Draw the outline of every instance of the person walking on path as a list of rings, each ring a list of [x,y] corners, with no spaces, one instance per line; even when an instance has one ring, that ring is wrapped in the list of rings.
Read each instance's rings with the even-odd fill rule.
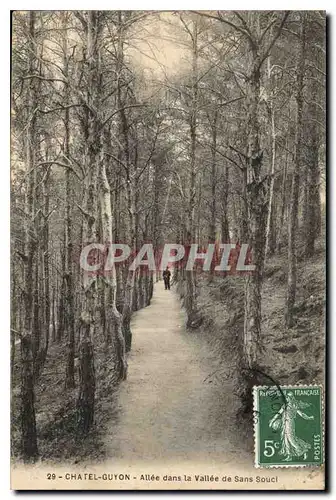
[[[170,282],[171,272],[169,270],[168,265],[166,269],[163,273],[163,277],[165,286],[165,290],[170,290]]]

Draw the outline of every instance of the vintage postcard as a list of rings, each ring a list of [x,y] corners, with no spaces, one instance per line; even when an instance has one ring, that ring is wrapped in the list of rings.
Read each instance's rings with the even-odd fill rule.
[[[322,11],[226,11],[74,10],[64,11],[12,11],[11,98],[11,489],[25,490],[325,490],[325,403],[326,125],[326,14]]]

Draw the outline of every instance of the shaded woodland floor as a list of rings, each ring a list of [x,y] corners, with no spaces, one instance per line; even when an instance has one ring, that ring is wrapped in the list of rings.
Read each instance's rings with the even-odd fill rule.
[[[115,383],[104,345],[97,342],[95,357],[97,384],[95,426],[85,441],[76,435],[75,404],[78,389],[64,392],[64,373],[60,372],[62,344],[52,345],[44,370],[36,387],[37,427],[41,459],[81,463],[88,460],[92,462],[114,458],[130,462],[139,460],[182,459],[226,462],[238,460],[242,464],[253,452],[251,401],[246,400],[246,394],[250,394],[250,387],[242,375],[239,363],[243,316],[243,300],[244,278],[236,276],[229,276],[224,279],[216,277],[211,281],[198,277],[198,305],[203,315],[203,322],[200,328],[186,332],[184,311],[180,305],[179,292],[183,294],[184,289],[165,291],[162,282],[156,284],[151,305],[135,313],[132,319],[133,345],[128,360],[129,366],[128,379],[119,386]],[[285,255],[277,255],[268,259],[264,278],[262,340],[265,349],[260,369],[280,384],[323,383],[325,339],[324,335],[325,285],[324,242],[320,240],[314,257],[298,262],[299,276],[295,328],[286,329],[284,320],[287,274]],[[19,447],[19,370],[15,362],[12,404],[12,454],[17,455]],[[261,375],[250,378],[252,383],[270,384],[269,380]],[[50,405],[50,390],[54,395]]]

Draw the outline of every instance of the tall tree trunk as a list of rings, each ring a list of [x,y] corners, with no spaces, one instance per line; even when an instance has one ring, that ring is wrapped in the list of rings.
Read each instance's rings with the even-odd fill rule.
[[[288,234],[288,285],[287,294],[286,317],[286,323],[289,328],[293,326],[294,322],[294,310],[296,295],[297,266],[296,242],[298,226],[298,207],[300,183],[300,175],[302,159],[302,124],[304,80],[305,66],[306,38],[306,12],[301,12],[301,38],[300,50],[297,68],[296,93],[296,103],[297,107],[296,116],[296,138],[295,161],[292,183],[290,212]]]
[[[66,307],[65,303],[66,303],[66,250],[66,232],[64,227],[63,236],[63,240],[61,244],[61,262],[62,274],[60,280],[59,293],[55,295],[58,300],[57,321],[57,341],[60,342],[62,341],[66,327],[66,312],[65,314]]]
[[[40,184],[42,184],[43,208],[43,219],[42,236],[40,250],[40,257],[36,267],[41,269],[36,274],[36,279],[39,284],[36,288],[37,296],[37,308],[36,315],[38,327],[40,333],[36,355],[34,363],[34,376],[36,381],[40,376],[45,363],[49,345],[50,310],[50,294],[49,290],[50,286],[49,261],[49,183],[50,171],[49,169]],[[43,342],[41,345],[41,335],[42,331],[44,335]],[[48,159],[48,147],[46,150],[46,162]]]
[[[269,193],[268,202],[268,207],[266,229],[265,257],[270,249],[270,244],[269,244],[271,228],[272,218],[274,215],[274,184],[276,153],[276,143],[275,120],[275,112],[273,102],[273,96],[271,96],[268,112],[269,112],[269,117],[271,128],[271,164],[270,173],[271,177]],[[270,57],[268,57],[268,78],[271,82],[271,68]]]
[[[225,164],[224,171],[224,176],[221,200],[221,243],[228,243],[230,239],[229,229],[228,208],[228,204],[229,182],[229,167]]]
[[[261,298],[264,264],[265,240],[265,217],[267,202],[266,188],[261,176],[263,154],[260,143],[259,103],[260,99],[260,55],[257,47],[251,47],[251,54],[252,58],[247,92],[248,116],[247,120],[248,128],[247,165],[246,173],[247,177],[246,191],[247,195],[248,223],[249,243],[252,250],[253,262],[256,267],[252,274],[247,275],[245,283],[244,334],[244,348],[247,365],[251,368],[256,366],[258,355],[260,351],[261,315]],[[251,12],[251,17],[256,14]]]
[[[128,270],[126,283],[124,290],[124,299],[122,315],[122,324],[126,345],[126,352],[130,351],[132,343],[132,334],[130,325],[133,306],[137,307],[137,293],[135,293],[135,289],[136,271]],[[134,205],[134,198],[132,185],[131,182],[127,182],[127,203],[129,218],[129,230],[131,249],[136,249],[136,235],[134,212],[135,214]]]
[[[34,82],[29,82],[27,91],[28,111],[28,121],[26,129],[26,153],[27,185],[25,204],[27,219],[25,226],[25,248],[24,275],[24,331],[21,340],[21,419],[22,453],[25,461],[35,461],[38,455],[35,410],[35,398],[33,368],[32,334],[33,316],[33,296],[34,278],[33,273],[34,255],[36,251],[36,235],[34,229],[34,205],[33,201],[35,188],[33,171],[34,165],[34,155],[35,137],[36,115],[34,111],[36,107],[36,91]],[[35,11],[29,11],[29,35],[28,75],[35,73],[35,56],[36,50],[35,27]]]
[[[114,340],[114,345],[116,349],[116,370],[119,380],[126,380],[127,372],[126,349],[124,336],[122,330],[122,318],[116,307],[117,287],[117,279],[115,266],[113,262],[111,268],[106,274],[104,282],[106,286],[105,295],[108,299],[108,303],[105,304],[106,323],[108,329],[113,328]],[[100,164],[99,186],[100,190],[100,201],[101,217],[103,237],[104,244],[108,246],[111,245],[113,236],[112,223],[111,191],[106,172],[106,168],[107,156],[103,154]],[[104,138],[105,152],[112,139],[109,134],[105,131]]]
[[[33,335],[32,339],[33,345],[33,353],[34,375],[35,379],[37,379],[38,373],[38,354],[40,347],[40,299],[39,295],[40,283],[40,269],[41,251],[37,246],[36,253],[36,259],[34,264],[34,277],[33,281],[34,285],[33,296]],[[35,200],[36,202],[36,195]],[[35,221],[36,224],[36,218]]]
[[[210,217],[209,240],[210,243],[215,243],[216,239],[216,215],[217,217],[216,208],[216,197],[217,175],[217,165],[216,161],[217,143],[217,128],[218,114],[218,110],[215,110],[214,115],[212,126],[212,135],[211,158],[211,202]],[[213,272],[213,268],[211,268],[211,272]]]
[[[121,242],[121,223],[120,219],[121,209],[122,181],[120,166],[117,162],[114,169],[110,168],[108,169],[107,173],[109,185],[112,186],[114,181],[114,187],[113,217],[114,223],[113,228],[113,240],[116,244]],[[123,268],[121,262],[116,268],[117,291],[116,294],[116,306],[118,311],[122,312],[124,300],[124,289]],[[118,159],[121,160],[121,152],[119,148],[118,153]]]
[[[287,202],[287,191],[286,187],[287,183],[288,158],[288,139],[286,139],[286,145],[285,162],[282,175],[281,194],[281,204],[280,219],[278,231],[277,246],[277,252],[280,253],[282,247],[283,241],[283,230],[285,213]]]
[[[123,14],[120,10],[118,16],[118,40],[116,72],[118,81],[117,86],[117,105],[120,110],[119,117],[119,132],[122,140],[123,148],[122,152],[126,169],[126,193],[128,220],[128,236],[132,251],[136,249],[136,241],[134,195],[133,178],[131,178],[131,168],[129,138],[129,128],[126,113],[124,109],[125,104],[122,92],[124,68],[124,37]],[[125,339],[127,353],[131,349],[132,339],[132,334],[130,324],[134,301],[135,271],[129,271],[127,277],[124,292],[125,292],[123,305],[122,318],[122,326]]]
[[[66,314],[67,336],[67,360],[65,380],[65,388],[75,388],[75,368],[74,364],[75,356],[75,325],[74,302],[73,267],[73,241],[72,218],[73,180],[71,177],[70,168],[67,168],[65,173],[66,179],[66,195],[65,218],[65,275],[64,277],[66,285]],[[66,83],[64,91],[65,95],[64,128],[64,163],[69,164],[70,148],[70,118],[69,97],[69,88]],[[68,78],[68,53],[67,34],[64,35],[63,42],[63,69],[65,77]],[[64,26],[66,26],[68,13],[62,12]]]
[[[190,148],[189,187],[189,195],[187,217],[187,246],[190,248],[191,243],[194,243],[196,234],[195,229],[195,215],[196,193],[196,180],[197,176],[196,155],[197,125],[198,87],[198,24],[196,20],[193,21],[192,44],[192,100],[190,120]],[[194,321],[197,310],[196,297],[196,289],[195,274],[193,270],[186,270],[186,294],[184,302],[187,314],[187,327],[190,327]]]
[[[311,112],[313,116],[313,120],[311,126],[308,128],[309,132],[309,152],[310,152],[307,164],[307,205],[306,220],[304,221],[305,233],[305,254],[307,258],[313,256],[315,249],[315,240],[319,234],[320,202],[320,196],[319,192],[320,184],[319,157],[319,130],[317,108],[317,101],[318,97],[316,84],[314,81],[313,86],[311,102],[312,101],[310,113]]]
[[[52,295],[52,342],[56,342],[57,337],[56,318],[56,294],[55,287],[56,289],[56,285],[55,283],[52,289],[53,290]]]
[[[49,251],[49,220],[46,220],[43,235],[43,256],[44,278],[44,282],[45,288],[44,292],[45,304],[45,352],[46,354],[49,346],[50,332],[51,305],[50,302],[50,273],[49,258],[50,260]],[[49,182],[50,172],[48,172],[45,183],[44,188],[44,207],[45,213],[49,218],[50,203]]]
[[[152,218],[153,222],[153,230],[152,228],[155,255],[156,271],[156,282],[158,282],[160,273],[159,269],[160,261],[160,257],[161,249],[159,249],[160,235],[160,178],[159,174],[160,170],[160,166],[154,161],[154,168],[153,191],[153,214]],[[170,187],[170,183],[168,189],[168,191]]]
[[[101,30],[100,17],[101,13],[97,11],[89,11],[87,15],[87,45],[86,49],[87,55],[88,72],[87,99],[92,108],[88,111],[85,134],[87,138],[84,162],[86,175],[85,198],[85,215],[83,227],[83,244],[96,242],[97,232],[97,187],[99,156],[101,149],[101,141],[98,120],[96,114],[99,108],[99,60],[99,46]],[[97,281],[96,276],[90,276],[84,270],[84,301],[81,316],[81,326],[79,352],[79,391],[77,403],[79,428],[81,432],[88,433],[94,422],[95,392],[96,385],[94,363],[94,351],[93,342],[95,329],[97,302]]]

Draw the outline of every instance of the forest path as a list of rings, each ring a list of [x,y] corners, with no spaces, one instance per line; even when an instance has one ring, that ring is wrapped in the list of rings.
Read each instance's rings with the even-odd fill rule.
[[[137,312],[132,322],[133,343],[129,361],[128,379],[120,386],[119,399],[119,414],[116,422],[111,423],[105,443],[108,457],[119,460],[127,460],[128,463],[147,460],[195,460],[208,463],[232,463],[247,445],[240,442],[239,433],[235,425],[236,398],[233,392],[229,378],[227,386],[209,382],[209,375],[216,370],[217,363],[201,336],[193,332],[186,332],[184,325],[184,315],[175,292],[164,290],[163,282],[155,284],[154,294],[151,305]]]

